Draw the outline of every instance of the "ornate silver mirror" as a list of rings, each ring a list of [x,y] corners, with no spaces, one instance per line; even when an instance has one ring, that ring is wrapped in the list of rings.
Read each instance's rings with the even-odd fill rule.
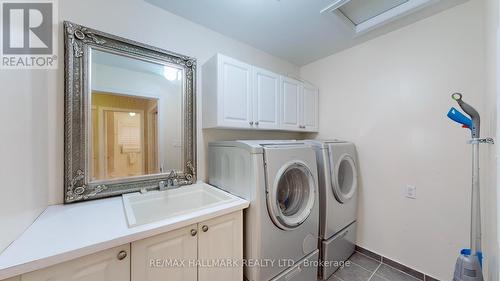
[[[188,57],[108,34],[69,22],[65,22],[65,197],[66,203],[107,197],[144,189],[155,189],[169,185],[181,185],[194,183],[196,177],[195,92],[196,59]]]

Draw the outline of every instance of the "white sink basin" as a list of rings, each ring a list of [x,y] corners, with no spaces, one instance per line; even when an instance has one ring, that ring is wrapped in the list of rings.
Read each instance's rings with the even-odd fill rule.
[[[202,210],[232,201],[237,200],[237,197],[211,186],[201,183],[163,191],[151,191],[144,194],[139,193],[123,194],[123,202],[129,226],[131,227],[154,222],[185,214]]]

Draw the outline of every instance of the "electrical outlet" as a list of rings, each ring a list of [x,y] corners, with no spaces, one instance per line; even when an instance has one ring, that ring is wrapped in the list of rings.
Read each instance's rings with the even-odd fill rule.
[[[416,186],[414,185],[406,185],[405,192],[405,197],[412,199],[416,199],[417,197],[417,193]]]

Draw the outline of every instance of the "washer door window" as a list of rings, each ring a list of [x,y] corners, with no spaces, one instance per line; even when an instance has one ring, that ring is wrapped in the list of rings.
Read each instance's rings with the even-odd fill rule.
[[[332,173],[332,188],[335,196],[337,200],[341,203],[345,203],[349,201],[354,195],[357,187],[357,172],[355,163],[352,157],[347,154],[343,154],[339,159],[334,168],[334,173]]]
[[[282,229],[289,230],[298,227],[307,219],[310,214],[314,204],[314,197],[316,189],[312,174],[308,168],[302,163],[295,162],[286,165],[278,171],[273,187],[269,191],[267,195],[267,203],[271,218],[276,225]]]

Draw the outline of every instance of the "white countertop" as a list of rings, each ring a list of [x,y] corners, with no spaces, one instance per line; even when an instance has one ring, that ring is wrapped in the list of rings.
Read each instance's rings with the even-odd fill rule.
[[[73,259],[129,243],[216,217],[247,208],[249,206],[249,202],[235,196],[235,200],[202,210],[173,217],[152,223],[129,228],[123,206],[122,197],[116,197],[74,204],[49,206],[23,234],[0,254],[0,280],[50,266]]]

